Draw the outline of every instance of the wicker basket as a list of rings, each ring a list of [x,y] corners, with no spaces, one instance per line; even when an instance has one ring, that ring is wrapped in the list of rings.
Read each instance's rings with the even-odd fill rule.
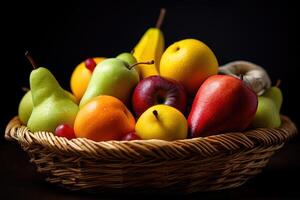
[[[84,190],[100,192],[125,189],[127,191],[155,191],[189,193],[194,192],[216,190],[237,187],[260,172],[267,164],[274,152],[282,147],[286,141],[296,134],[297,130],[294,124],[288,117],[282,116],[282,126],[277,129],[268,129],[264,128],[252,130],[241,133],[228,133],[209,137],[180,140],[171,142],[159,140],[116,141],[96,142],[83,138],[68,140],[64,138],[54,136],[51,132],[43,132],[31,133],[27,127],[21,125],[18,117],[13,118],[6,127],[5,136],[7,140],[16,140],[30,156],[30,161],[37,166],[37,171],[45,175],[47,181],[64,186],[72,190]]]

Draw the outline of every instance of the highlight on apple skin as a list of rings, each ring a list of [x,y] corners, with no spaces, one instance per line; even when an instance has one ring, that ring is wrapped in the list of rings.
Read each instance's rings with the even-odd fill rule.
[[[162,76],[154,75],[156,76],[151,76],[144,79],[137,85],[133,93],[132,100],[133,109],[137,117],[138,117],[145,111],[153,105],[162,104],[168,105],[176,108],[184,114],[185,113],[187,100],[186,93],[182,85],[176,81],[171,79],[160,77]]]

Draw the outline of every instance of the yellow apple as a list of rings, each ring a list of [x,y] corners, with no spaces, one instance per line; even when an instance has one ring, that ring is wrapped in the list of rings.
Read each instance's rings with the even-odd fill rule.
[[[142,139],[157,139],[166,140],[170,141],[180,139],[185,139],[187,136],[188,129],[187,125],[187,121],[183,114],[177,109],[170,106],[164,105],[155,105],[146,110],[140,117],[137,122],[135,128],[136,134]]]
[[[212,75],[218,74],[218,62],[213,52],[207,45],[202,42],[195,39],[185,39],[180,41],[176,42],[167,48],[163,54],[160,63],[160,75],[164,77],[170,78],[176,80],[182,84],[185,88],[188,93],[192,94],[196,93],[198,89],[205,79]]]

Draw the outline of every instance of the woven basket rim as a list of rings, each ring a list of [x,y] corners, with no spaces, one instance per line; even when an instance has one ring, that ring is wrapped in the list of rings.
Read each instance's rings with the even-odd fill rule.
[[[6,128],[5,133],[5,138],[10,141],[14,140],[19,142],[23,148],[30,149],[32,145],[38,145],[55,152],[75,156],[73,155],[102,159],[125,159],[150,158],[173,159],[192,156],[196,154],[206,158],[214,156],[221,156],[227,153],[236,153],[246,151],[251,151],[251,149],[260,147],[265,149],[272,148],[277,145],[282,145],[297,133],[297,129],[295,125],[287,116],[281,115],[282,123],[281,128],[261,128],[249,130],[242,132],[230,132],[217,135],[172,141],[167,141],[155,139],[147,140],[117,141],[106,141],[96,142],[86,138],[78,138],[70,140],[65,138],[56,136],[52,133],[43,131],[32,133],[27,127],[22,124],[17,116],[11,119]]]

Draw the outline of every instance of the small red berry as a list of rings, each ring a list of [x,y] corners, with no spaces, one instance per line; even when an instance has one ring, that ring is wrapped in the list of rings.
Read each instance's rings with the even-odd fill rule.
[[[74,129],[68,125],[66,124],[62,124],[58,126],[55,131],[56,136],[62,137],[66,137],[67,139],[71,139],[76,138],[74,131]]]
[[[121,139],[124,140],[128,141],[133,140],[140,140],[141,139],[135,132],[131,132],[127,134]]]
[[[97,64],[96,63],[94,60],[95,59],[89,58],[84,61],[86,68],[90,70],[92,73]]]

